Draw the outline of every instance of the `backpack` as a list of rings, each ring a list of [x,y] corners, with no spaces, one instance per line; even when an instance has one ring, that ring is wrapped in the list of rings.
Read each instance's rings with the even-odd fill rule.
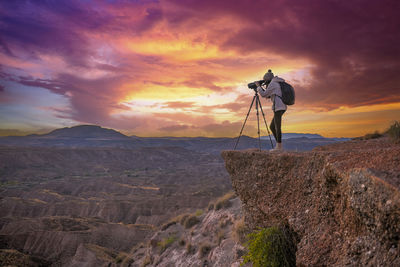
[[[289,105],[293,105],[295,102],[295,92],[293,87],[289,84],[285,82],[279,82],[281,88],[282,96],[281,98],[284,104]]]

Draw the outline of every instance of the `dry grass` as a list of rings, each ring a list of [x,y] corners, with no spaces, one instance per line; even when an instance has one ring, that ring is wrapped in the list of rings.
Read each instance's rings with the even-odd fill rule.
[[[115,252],[107,248],[93,244],[85,244],[85,247],[91,251],[95,253],[96,257],[101,259],[105,261],[109,261],[111,262],[119,255]]]
[[[198,216],[193,215],[189,215],[191,216],[187,217],[183,224],[186,229],[188,229],[192,227],[201,221],[196,217]]]
[[[367,140],[379,138],[383,136],[382,134],[377,131],[373,132],[375,133],[370,133],[363,136],[354,138],[356,140]]]
[[[232,233],[232,238],[237,242],[243,244],[247,241],[246,237],[248,233],[248,229],[245,224],[243,217],[242,219],[238,220],[236,220],[233,226]]]
[[[202,243],[199,248],[199,253],[200,257],[203,257],[208,255],[208,254],[211,250],[212,246],[208,243]]]
[[[178,222],[174,221],[169,221],[171,222],[168,222],[164,224],[161,226],[161,230],[164,231],[167,229],[171,226],[176,224]]]
[[[223,196],[217,199],[214,209],[217,210],[224,209],[222,208],[227,208],[231,206],[231,204],[230,200],[234,198],[235,198],[235,193],[232,191],[229,192]]]
[[[177,240],[177,239],[176,235],[173,235],[169,236],[163,239],[157,244],[161,249],[161,253],[163,252]]]

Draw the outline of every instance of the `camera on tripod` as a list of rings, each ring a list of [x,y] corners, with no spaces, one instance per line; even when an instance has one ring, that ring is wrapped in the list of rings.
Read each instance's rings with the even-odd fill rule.
[[[273,144],[272,142],[271,135],[269,132],[268,126],[265,117],[264,111],[263,111],[261,103],[257,89],[257,84],[258,82],[259,86],[266,85],[270,82],[269,81],[265,81],[263,78],[263,80],[255,81],[251,83],[248,84],[248,88],[254,90],[255,95],[254,96],[242,127],[234,147],[234,150],[236,150],[239,140],[242,135],[243,131],[251,110],[255,102],[256,113],[257,117],[258,135],[259,145],[259,149],[261,152],[261,139],[260,135],[259,114],[259,110],[260,110],[267,130],[271,145],[271,148],[273,148]],[[271,72],[270,69],[269,72]]]
[[[267,82],[264,80],[258,80],[260,81],[256,81],[248,84],[248,88],[254,90],[258,89],[257,88],[256,82],[257,82],[261,85],[260,86],[265,84]]]

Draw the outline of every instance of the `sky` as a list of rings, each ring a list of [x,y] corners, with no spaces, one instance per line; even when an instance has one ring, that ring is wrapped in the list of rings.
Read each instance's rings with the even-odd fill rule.
[[[317,133],[327,137],[353,137],[384,130],[400,117],[400,0],[337,0],[274,0],[166,0],[152,1],[130,0],[35,0],[0,1],[0,135],[22,135],[32,133],[43,133],[53,129],[81,124],[94,124],[118,130],[127,135],[148,136],[188,136],[233,137],[238,135],[249,110],[255,92],[248,89],[246,84],[261,79],[268,69],[291,84],[296,90],[296,102],[283,116],[282,132]],[[257,136],[257,112],[252,108],[243,134]],[[270,100],[262,98],[261,103],[268,123],[273,117]],[[261,135],[268,135],[261,119]]]

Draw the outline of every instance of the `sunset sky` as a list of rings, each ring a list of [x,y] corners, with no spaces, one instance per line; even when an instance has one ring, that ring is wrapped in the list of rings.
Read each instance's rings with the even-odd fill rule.
[[[292,84],[296,91],[296,104],[288,109],[283,118],[283,132],[317,133],[327,137],[352,137],[386,129],[394,121],[400,119],[400,1],[340,0],[336,1],[320,0],[269,1],[265,0],[161,0],[157,1],[123,0],[94,1],[88,0],[50,0],[44,1],[10,0],[0,2],[0,135],[19,135],[37,132],[42,133],[57,128],[82,124],[95,124],[118,130],[128,135],[147,136],[191,136],[230,137],[237,136],[248,111],[254,92],[247,88],[247,83],[261,79],[268,69]],[[257,135],[255,110],[252,110],[245,134],[253,136]],[[272,117],[271,104],[269,100],[261,99],[268,122]],[[267,134],[264,126],[262,136]]]

